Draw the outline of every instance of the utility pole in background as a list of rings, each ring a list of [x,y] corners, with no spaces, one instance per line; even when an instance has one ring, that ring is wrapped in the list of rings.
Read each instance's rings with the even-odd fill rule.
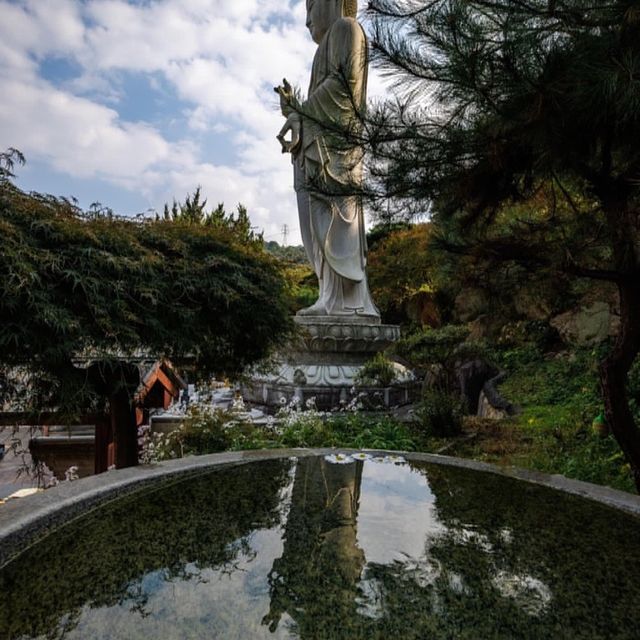
[[[287,224],[284,224],[282,228],[283,246],[287,246],[287,241],[289,233],[289,228]]]

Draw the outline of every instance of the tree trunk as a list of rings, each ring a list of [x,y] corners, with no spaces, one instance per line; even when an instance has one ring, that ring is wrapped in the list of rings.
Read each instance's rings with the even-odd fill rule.
[[[640,283],[636,279],[629,278],[619,283],[621,311],[621,326],[613,350],[600,366],[601,384],[604,398],[606,418],[612,432],[629,462],[634,480],[640,494],[640,430],[636,424],[629,403],[627,389],[629,372],[640,350]]]

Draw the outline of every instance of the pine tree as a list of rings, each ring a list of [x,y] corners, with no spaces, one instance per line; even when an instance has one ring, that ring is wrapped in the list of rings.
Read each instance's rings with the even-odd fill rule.
[[[375,188],[395,200],[396,210],[411,213],[433,207],[433,221],[445,246],[451,251],[524,264],[528,269],[609,283],[618,288],[622,325],[611,351],[601,363],[600,371],[607,421],[626,456],[640,490],[640,431],[630,408],[627,387],[629,371],[640,350],[640,3],[636,1],[548,0],[371,0],[368,9],[374,35],[373,56],[395,83],[399,99],[372,112],[368,128],[368,142],[374,154],[370,173]]]

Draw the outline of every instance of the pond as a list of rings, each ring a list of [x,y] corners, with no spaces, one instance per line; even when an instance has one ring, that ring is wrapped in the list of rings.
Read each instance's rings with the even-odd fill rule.
[[[217,638],[246,639],[520,639],[637,639],[640,620],[640,521],[635,517],[586,500],[497,475],[388,457],[344,462],[320,456],[263,461],[212,471],[109,503],[63,527],[29,549],[0,572],[0,639],[102,639],[109,640]]]

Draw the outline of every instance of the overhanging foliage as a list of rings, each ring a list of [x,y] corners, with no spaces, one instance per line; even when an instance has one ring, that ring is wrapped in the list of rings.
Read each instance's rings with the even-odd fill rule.
[[[32,390],[37,403],[85,405],[95,396],[95,387],[77,363],[82,360],[109,362],[141,354],[172,358],[176,363],[188,359],[200,372],[231,376],[267,354],[284,336],[291,324],[283,294],[286,285],[274,260],[264,251],[261,240],[253,236],[246,225],[237,226],[233,218],[218,217],[218,225],[202,225],[187,219],[133,220],[98,214],[84,215],[72,201],[19,190],[11,181],[9,156],[4,153],[0,178],[0,232],[4,241],[0,255],[0,364],[5,367],[25,367],[36,374],[33,379],[41,388]]]

